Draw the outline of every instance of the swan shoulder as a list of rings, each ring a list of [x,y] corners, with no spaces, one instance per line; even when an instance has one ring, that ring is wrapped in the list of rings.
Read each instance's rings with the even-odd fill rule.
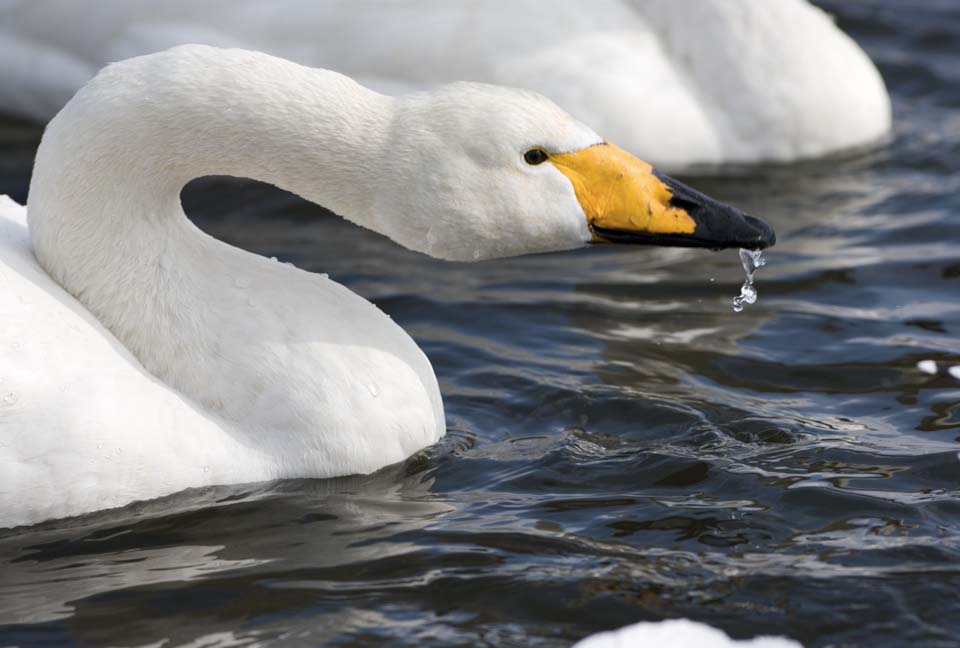
[[[0,512],[0,528],[125,504],[189,486],[216,482],[213,475],[203,473],[203,461],[212,461],[201,440],[211,447],[230,448],[221,427],[146,373],[126,349],[72,297],[45,273],[32,254],[26,222],[26,209],[5,196],[0,196]]]
[[[215,320],[196,322],[194,329],[216,332],[216,353],[197,352],[188,357],[159,347],[165,340],[151,339],[155,352],[164,354],[170,377],[165,380],[198,397],[200,403],[237,425],[240,434],[263,436],[259,431],[270,430],[272,453],[281,458],[277,468],[281,475],[327,477],[370,472],[402,460],[439,439],[446,429],[439,387],[431,363],[409,334],[376,306],[331,278],[210,241],[222,254],[205,254],[194,260],[193,275],[218,277],[195,289],[205,292],[204,303],[189,310],[196,317],[212,316]]]

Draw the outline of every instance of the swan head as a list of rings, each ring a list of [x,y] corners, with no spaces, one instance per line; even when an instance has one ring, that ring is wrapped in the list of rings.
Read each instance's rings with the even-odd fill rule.
[[[651,166],[608,142],[547,99],[535,93],[475,83],[456,83],[434,91],[398,97],[382,161],[388,168],[377,189],[374,213],[387,214],[374,227],[410,249],[448,260],[467,261],[577,248],[594,243],[608,243],[720,248],[739,247],[758,249],[774,245],[775,235],[769,224],[710,198],[658,172]]]

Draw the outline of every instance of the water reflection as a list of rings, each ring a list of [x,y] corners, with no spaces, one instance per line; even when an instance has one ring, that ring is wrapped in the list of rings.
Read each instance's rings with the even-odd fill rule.
[[[72,521],[47,523],[38,528],[0,538],[0,552],[4,557],[3,586],[0,590],[0,625],[44,624],[67,631],[77,641],[110,643],[109,637],[123,637],[132,644],[168,638],[176,644],[212,632],[228,632],[250,618],[309,607],[314,596],[307,590],[330,588],[347,591],[346,580],[359,576],[356,565],[366,565],[367,576],[377,563],[416,565],[418,546],[404,539],[404,535],[424,528],[456,509],[452,504],[431,492],[431,481],[414,471],[416,461],[365,477],[305,481],[193,491],[115,511],[89,515]],[[191,613],[173,628],[163,617],[167,598],[174,604],[185,582],[193,582]],[[109,628],[97,621],[107,610],[111,617]],[[155,626],[151,620],[151,609],[159,613]]]

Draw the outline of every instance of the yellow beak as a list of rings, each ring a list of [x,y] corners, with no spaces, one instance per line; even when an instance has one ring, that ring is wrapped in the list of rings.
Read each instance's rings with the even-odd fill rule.
[[[596,242],[637,243],[694,247],[722,248],[735,247],[761,249],[775,244],[775,233],[767,223],[708,197],[656,171],[649,165],[616,146],[604,143],[571,153],[551,154],[548,160],[570,180]]]

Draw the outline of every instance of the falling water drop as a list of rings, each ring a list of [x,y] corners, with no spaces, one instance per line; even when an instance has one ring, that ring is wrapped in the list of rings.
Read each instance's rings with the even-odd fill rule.
[[[742,265],[746,274],[746,278],[741,288],[740,295],[734,298],[733,303],[733,308],[735,312],[742,312],[746,305],[756,303],[759,294],[754,286],[754,276],[758,268],[764,266],[766,262],[763,258],[761,250],[754,250],[740,249],[739,253]]]
[[[206,465],[204,466],[203,467],[203,471],[204,473],[208,473],[210,471],[210,467]]]
[[[368,385],[367,383],[367,388],[373,397],[377,397],[379,393],[377,388],[375,384],[373,383],[369,383]]]

